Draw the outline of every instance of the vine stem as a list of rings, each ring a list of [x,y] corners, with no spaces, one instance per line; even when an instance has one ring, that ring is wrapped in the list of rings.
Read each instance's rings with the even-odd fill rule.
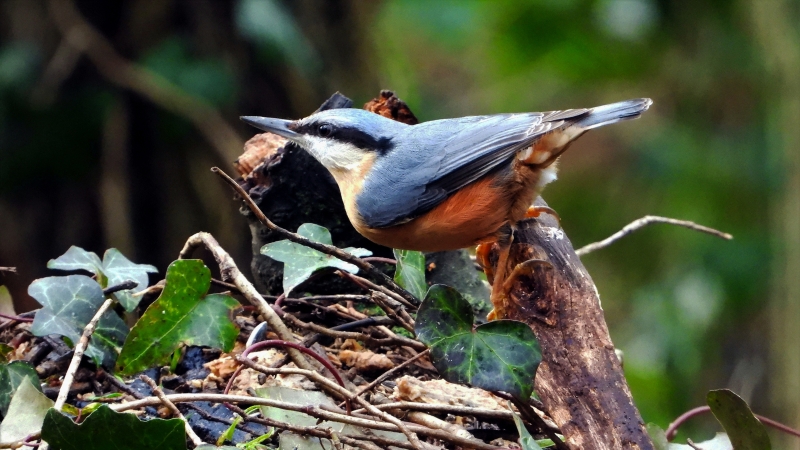
[[[669,425],[665,433],[667,440],[671,441],[674,439],[679,427],[692,418],[712,411],[709,406],[701,406],[692,409],[682,414]],[[792,428],[786,425],[769,418],[758,414],[753,414],[757,419],[765,425],[776,429],[790,435],[800,438],[800,431]]]

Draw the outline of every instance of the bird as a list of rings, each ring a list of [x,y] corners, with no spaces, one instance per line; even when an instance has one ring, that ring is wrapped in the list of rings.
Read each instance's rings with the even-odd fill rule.
[[[307,151],[329,171],[339,186],[347,215],[355,229],[366,238],[378,244],[398,249],[431,252],[457,249],[496,242],[503,243],[495,277],[502,282],[513,232],[519,221],[552,210],[530,206],[544,187],[557,178],[558,159],[574,140],[591,129],[638,117],[650,107],[652,99],[638,98],[591,108],[569,109],[556,111],[483,115],[437,120],[408,125],[365,110],[350,108],[323,110],[296,121],[254,116],[242,116],[241,120],[257,128],[284,137]]]
[[[503,229],[514,225],[526,216],[533,201],[543,188],[557,178],[557,160],[574,140],[590,129],[638,117],[653,103],[647,97],[597,107],[544,112],[485,115],[428,121],[415,125],[408,125],[364,110],[352,108],[325,110],[296,121],[243,115],[241,120],[260,129],[283,137],[305,149],[329,171],[339,186],[347,215],[355,229],[369,240],[388,247],[429,252],[459,249],[494,240]]]

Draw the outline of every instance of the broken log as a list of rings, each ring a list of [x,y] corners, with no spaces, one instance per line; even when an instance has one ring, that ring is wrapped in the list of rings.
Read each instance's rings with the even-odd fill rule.
[[[525,322],[532,328],[542,348],[542,362],[535,377],[535,390],[545,407],[546,411],[558,426],[570,448],[583,450],[650,449],[654,447],[632,398],[606,324],[598,292],[591,277],[576,254],[570,241],[555,218],[543,213],[539,218],[522,221],[515,234],[509,258],[509,270],[528,260],[542,260],[550,263],[536,265],[527,273],[522,273],[509,283],[506,318]],[[548,206],[539,197],[536,206]]]

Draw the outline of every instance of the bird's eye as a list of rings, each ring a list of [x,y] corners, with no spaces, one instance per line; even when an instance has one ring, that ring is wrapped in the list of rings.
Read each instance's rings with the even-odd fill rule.
[[[333,131],[331,126],[327,124],[323,124],[318,127],[318,132],[319,136],[323,137],[327,137],[331,135],[332,131]]]

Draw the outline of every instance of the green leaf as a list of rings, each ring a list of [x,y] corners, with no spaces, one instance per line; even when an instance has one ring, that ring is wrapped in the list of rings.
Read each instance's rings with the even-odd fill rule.
[[[28,380],[41,391],[39,383],[38,375],[34,368],[26,362],[20,361],[14,361],[10,363],[0,366],[0,412],[4,416],[6,415],[13,395],[26,378]]]
[[[49,277],[36,280],[29,286],[28,293],[44,307],[37,312],[30,331],[37,336],[55,334],[67,337],[74,343],[78,342],[85,327],[105,300],[102,289],[98,283],[85,275],[71,275],[60,277]],[[96,329],[91,338],[86,354],[94,360],[96,364],[101,364],[106,367],[113,367],[119,350],[128,332],[127,326],[114,311],[108,310],[101,316]]]
[[[711,411],[726,431],[735,450],[748,450],[753,449],[768,450],[772,447],[765,427],[754,415],[745,401],[728,389],[711,390],[707,395],[707,401]]]
[[[137,307],[142,297],[132,297],[133,292],[147,288],[149,280],[148,273],[154,273],[158,270],[151,265],[133,263],[115,248],[108,249],[105,253],[102,262],[96,253],[90,252],[76,246],[71,246],[66,253],[54,260],[49,260],[47,268],[67,271],[84,270],[96,275],[102,288],[116,285],[131,279],[137,283],[137,287],[130,291],[121,291],[113,294],[126,311],[132,311]]]
[[[206,295],[210,285],[210,270],[199,260],[179,260],[172,263],[167,270],[165,286],[160,296],[147,310],[131,330],[124,344],[117,363],[117,371],[120,375],[133,374],[154,366],[169,364],[171,354],[184,345],[196,345],[220,348],[225,351],[231,351],[239,330],[231,320],[232,311],[240,304],[230,296],[218,294]]]
[[[143,449],[154,450],[186,450],[186,441],[184,423],[181,419],[152,419],[144,422],[131,414],[113,412],[107,405],[102,405],[79,425],[74,423],[71,419],[54,409],[47,411],[42,428],[42,439],[47,442],[52,450],[139,450]]]
[[[434,285],[429,290],[418,311],[415,328],[418,339],[430,347],[432,363],[447,381],[470,385],[491,391],[503,391],[523,400],[528,400],[533,390],[533,379],[541,359],[541,348],[530,327],[521,322],[509,320],[496,320],[473,329],[474,316],[468,301],[452,288],[442,285]]]
[[[512,417],[517,428],[520,437],[519,442],[522,450],[542,450],[542,448],[533,437],[524,425],[524,424],[518,414],[514,413],[512,406],[509,401],[509,408],[512,412]]]
[[[17,315],[13,304],[13,300],[7,287],[0,285],[0,313],[11,315]]]
[[[84,270],[99,276],[102,272],[102,263],[97,254],[85,250],[76,246],[71,246],[64,254],[55,259],[48,262],[47,268],[68,271]]]
[[[40,430],[46,413],[52,407],[53,402],[38,390],[38,378],[36,384],[26,381],[20,384],[9,405],[8,413],[0,424],[0,443],[8,443],[20,440]]]
[[[395,249],[393,251],[397,264],[394,279],[398,284],[419,299],[423,299],[427,290],[425,266],[425,257],[421,252]]]
[[[354,274],[358,272],[358,267],[334,257],[302,245],[286,240],[282,240],[267,244],[261,248],[261,253],[271,258],[284,263],[284,270],[283,283],[284,293],[288,295],[293,289],[305,281],[316,271],[327,267],[344,270]],[[316,224],[306,223],[298,228],[297,233],[315,242],[332,245],[331,233],[325,228]],[[346,248],[342,250],[358,257],[371,256],[371,251],[361,248]]]
[[[137,307],[142,297],[132,297],[132,294],[147,287],[149,283],[148,273],[157,273],[158,271],[155,266],[144,264],[136,264],[130,261],[115,248],[111,248],[106,251],[103,258],[102,270],[107,280],[107,287],[116,285],[128,280],[132,280],[137,283],[137,287],[132,290],[121,291],[113,294],[126,311],[132,311]]]

